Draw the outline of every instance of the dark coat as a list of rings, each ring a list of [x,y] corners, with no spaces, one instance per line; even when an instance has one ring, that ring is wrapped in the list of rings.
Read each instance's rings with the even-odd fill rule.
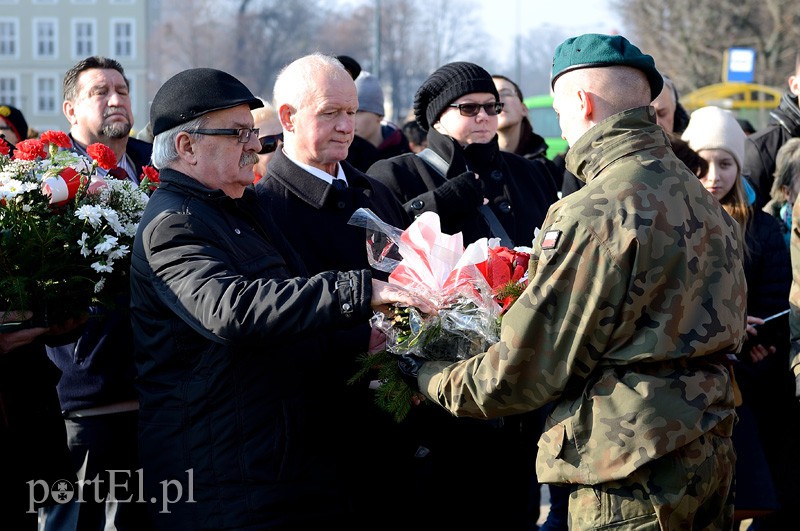
[[[540,160],[528,160],[514,154],[500,151],[496,137],[487,144],[472,144],[463,149],[455,140],[430,129],[428,137],[429,147],[450,164],[445,178],[415,154],[407,154],[376,162],[367,173],[383,182],[404,205],[407,212],[414,217],[426,211],[439,212],[443,233],[452,234],[462,231],[465,245],[484,237],[492,235],[488,224],[478,210],[485,196],[489,201],[489,206],[501,223],[515,245],[531,246],[535,231],[541,224],[550,205],[558,199],[556,186],[550,173]],[[471,170],[481,177],[477,180],[463,174]]]
[[[345,161],[342,166],[349,185],[347,189],[339,192],[332,186],[296,165],[279,149],[269,163],[267,175],[257,183],[256,190],[260,204],[268,210],[286,239],[298,253],[306,267],[312,273],[335,269],[368,268],[365,247],[366,235],[364,228],[348,225],[352,213],[359,208],[369,208],[385,222],[403,230],[410,222],[406,213],[385,185],[359,171]]]
[[[381,125],[381,131],[383,138],[382,142],[376,147],[369,141],[355,134],[353,140],[348,151],[347,162],[360,171],[366,172],[368,168],[378,160],[387,159],[402,154],[411,152],[408,140],[403,132],[398,126],[393,123],[384,121]]]
[[[532,529],[538,517],[539,489],[535,474],[536,444],[542,427],[538,411],[488,421],[454,417],[440,408],[422,407],[413,409],[407,420],[418,434],[419,450],[415,465],[417,502],[414,509],[429,516],[426,522],[429,529]],[[445,178],[418,156],[408,154],[376,162],[367,173],[389,186],[412,217],[429,210],[439,213],[442,231],[449,234],[462,232],[465,245],[484,237],[492,237],[489,226],[477,209],[485,198],[515,245],[531,247],[535,229],[541,226],[550,205],[557,200],[556,185],[541,160],[529,160],[515,154],[500,151],[496,136],[489,144],[473,144],[463,148],[454,140],[431,129],[428,134],[429,147],[450,164]],[[474,504],[469,511],[442,512],[440,507],[461,505],[465,501],[461,489],[442,489],[441,485],[502,485],[502,488],[484,488],[480,494],[481,504]],[[477,453],[491,456],[492,466],[465,467],[464,463],[474,462]],[[475,171],[480,177],[477,181],[467,170]]]
[[[372,317],[370,271],[328,272],[307,278],[296,276],[303,269],[265,211],[258,207],[254,190],[246,189],[243,198],[231,199],[218,190],[211,190],[180,172],[164,168],[160,174],[161,184],[151,197],[136,235],[131,265],[131,305],[140,401],[140,445],[146,496],[162,500],[160,481],[179,481],[185,494],[191,486],[196,503],[174,503],[169,514],[150,504],[155,524],[162,529],[265,529],[284,524],[310,528],[334,521],[349,508],[334,453],[339,448],[335,393],[328,377],[335,360],[326,358],[323,340],[332,329],[348,327]]]
[[[742,393],[744,403],[736,409],[741,419],[734,429],[733,437],[738,456],[736,465],[737,479],[736,506],[745,509],[771,507],[774,501],[769,475],[774,486],[778,504],[784,508],[767,519],[774,529],[791,528],[797,512],[792,509],[800,490],[797,478],[800,473],[800,465],[792,458],[800,441],[796,434],[786,431],[785,426],[800,424],[800,405],[794,396],[795,382],[790,369],[790,353],[788,320],[777,319],[774,326],[758,326],[759,335],[746,343],[735,370],[736,379]],[[763,318],[789,308],[788,298],[792,279],[791,260],[777,219],[762,210],[755,210],[745,234],[749,252],[744,261],[748,292],[747,303],[748,314]],[[752,362],[749,353],[753,341],[776,347],[776,351],[760,361]],[[763,460],[759,459],[763,449]]]
[[[798,98],[787,89],[782,98],[778,108],[770,112],[770,121],[766,126],[747,138],[745,144],[745,157],[743,174],[747,176],[754,185],[757,193],[757,202],[754,208],[761,209],[769,201],[771,187],[774,180],[775,164],[778,150],[790,139],[794,137],[800,137],[800,109],[798,105]]]
[[[365,228],[348,225],[349,218],[357,208],[369,208],[386,223],[402,229],[409,224],[407,213],[383,184],[357,170],[345,161],[341,163],[349,187],[340,191],[293,163],[280,149],[269,162],[267,175],[255,186],[260,205],[267,210],[282,233],[296,251],[310,275],[329,270],[361,269],[370,267],[365,249],[367,234]],[[344,447],[338,452],[343,468],[349,471],[347,491],[356,507],[354,517],[347,524],[348,529],[367,529],[396,509],[396,500],[411,492],[412,464],[415,449],[405,426],[398,426],[388,413],[377,408],[374,391],[368,387],[375,374],[351,386],[346,383],[361,367],[357,357],[367,351],[371,328],[366,321],[358,326],[326,335],[327,356],[338,361],[330,376],[331,384],[339,384],[340,392],[327,400],[337,402],[342,412],[338,417],[337,425]],[[411,519],[400,525],[404,515],[397,515],[394,529],[407,529],[413,525]],[[377,472],[390,479],[379,490],[374,487]],[[386,279],[389,274],[374,270],[374,276]],[[381,528],[390,529],[387,523]]]
[[[529,120],[526,116],[522,118],[520,138],[514,153],[530,160],[537,160],[541,161],[553,179],[557,190],[561,190],[563,185],[564,169],[562,168],[546,157],[547,153],[548,145],[543,137],[534,132]]]
[[[56,503],[49,495],[51,486],[58,480],[67,480],[75,487],[76,478],[67,448],[65,425],[61,414],[55,385],[61,375],[46,355],[44,347],[39,341],[17,348],[8,354],[0,354],[0,452],[4,457],[0,466],[0,491],[4,508],[3,527],[7,529],[34,529],[36,525],[35,508]],[[42,482],[33,487],[26,482]],[[26,514],[32,507],[35,512]],[[37,504],[33,500],[45,500]],[[30,489],[34,489],[32,498]]]

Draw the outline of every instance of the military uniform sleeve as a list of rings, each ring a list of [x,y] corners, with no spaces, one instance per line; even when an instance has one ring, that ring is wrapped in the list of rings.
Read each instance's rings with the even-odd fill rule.
[[[628,273],[620,266],[626,261],[614,256],[591,229],[566,218],[543,229],[537,238],[534,251],[539,261],[532,261],[529,286],[503,318],[500,341],[483,354],[454,364],[426,363],[421,370],[418,381],[421,390],[433,401],[443,406],[455,415],[488,418],[533,410],[566,393],[581,392],[586,379],[614,339],[614,330],[624,315],[620,315],[629,285]]]

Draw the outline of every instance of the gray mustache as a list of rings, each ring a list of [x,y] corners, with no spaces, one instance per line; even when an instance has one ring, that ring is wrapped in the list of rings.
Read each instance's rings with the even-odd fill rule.
[[[245,152],[240,159],[239,166],[240,168],[244,167],[248,165],[252,165],[256,164],[259,160],[257,154],[250,152]]]

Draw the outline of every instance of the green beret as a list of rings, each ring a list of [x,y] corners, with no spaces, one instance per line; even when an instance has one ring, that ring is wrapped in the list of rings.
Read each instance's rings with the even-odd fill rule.
[[[556,48],[552,64],[551,83],[551,88],[554,87],[556,79],[561,75],[567,72],[583,68],[615,66],[627,66],[641,70],[646,76],[649,82],[651,91],[651,100],[655,99],[660,93],[663,87],[663,78],[656,68],[654,60],[651,56],[643,53],[625,38],[619,35],[585,34],[580,36],[567,39]]]

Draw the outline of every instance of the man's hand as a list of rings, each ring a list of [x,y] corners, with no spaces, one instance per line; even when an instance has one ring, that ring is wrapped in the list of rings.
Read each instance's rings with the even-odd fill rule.
[[[32,343],[35,339],[48,331],[48,329],[44,327],[37,327],[33,328],[28,328],[6,333],[0,333],[0,355],[6,354],[21,346]]]
[[[397,285],[375,279],[372,279],[372,293],[371,304],[372,308],[383,313],[391,318],[394,314],[394,309],[391,304],[398,303],[404,306],[414,307],[418,308],[421,312],[428,314],[436,314],[436,309],[428,299],[412,293]]]
[[[368,352],[369,354],[373,354],[381,351],[385,349],[387,337],[383,331],[377,328],[372,328],[370,338]]]

